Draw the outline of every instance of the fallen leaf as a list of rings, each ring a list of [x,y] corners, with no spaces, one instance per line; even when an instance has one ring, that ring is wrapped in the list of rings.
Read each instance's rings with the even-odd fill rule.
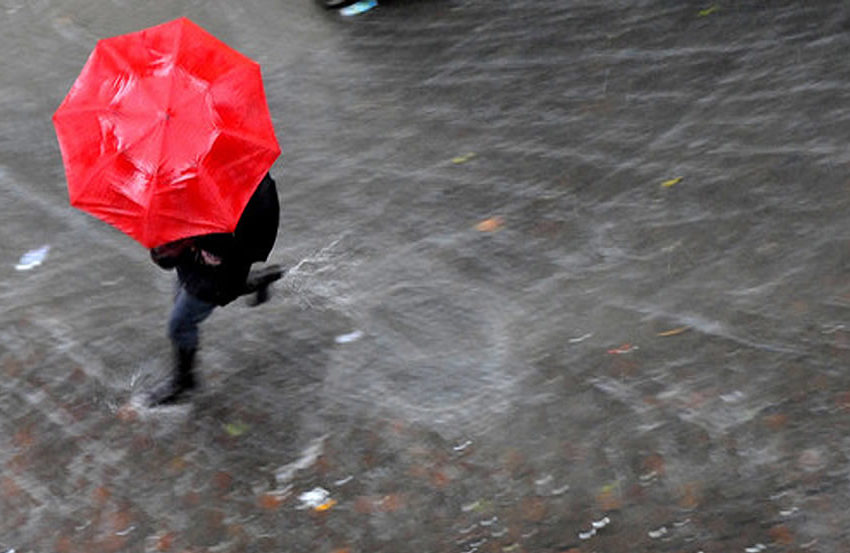
[[[679,502],[679,506],[684,509],[694,509],[700,504],[700,492],[699,485],[695,483],[688,483],[683,486],[680,491],[681,495]]]
[[[457,157],[452,158],[452,163],[457,164],[462,164],[467,162],[477,156],[475,152],[471,152],[463,155],[455,156]]]
[[[683,180],[683,177],[675,177],[677,178],[670,179],[665,181],[661,183],[661,186],[664,187],[668,188],[673,186],[677,184]]]
[[[314,508],[316,512],[324,512],[329,510],[333,508],[338,503],[335,499],[331,499],[319,505]]]
[[[718,11],[719,7],[716,5],[712,5],[712,6],[706,9],[704,9],[698,12],[698,16],[700,17],[704,17],[712,14]]]
[[[666,463],[663,456],[658,453],[653,453],[644,459],[644,466],[647,470],[652,471],[659,475],[664,475],[666,471]]]
[[[504,227],[504,218],[500,216],[496,216],[484,220],[475,225],[475,229],[481,232],[494,232],[500,230]]]
[[[774,414],[772,415],[768,415],[764,417],[764,421],[767,426],[772,429],[777,430],[787,425],[788,421],[787,415],[783,414]]]
[[[285,497],[283,494],[275,493],[265,493],[260,496],[259,500],[259,504],[263,509],[270,510],[275,510],[281,506],[285,499]]]
[[[233,482],[233,477],[228,473],[224,471],[217,471],[213,476],[213,484],[216,489],[226,492],[230,490],[232,486]]]
[[[110,498],[112,494],[105,486],[99,486],[94,490],[93,494],[96,504],[102,505],[106,503]]]
[[[626,354],[638,349],[639,348],[628,343],[625,343],[617,348],[607,350],[607,354],[618,355]]]
[[[781,525],[775,526],[769,530],[769,534],[773,541],[782,545],[791,545],[794,541],[794,535],[788,527]]]
[[[382,498],[381,503],[381,507],[382,511],[387,512],[394,512],[398,510],[403,507],[403,499],[400,494],[388,494]]]
[[[234,423],[228,423],[224,425],[224,429],[230,436],[234,437],[238,437],[246,433],[249,428],[249,426],[241,422],[236,422]]]
[[[174,532],[167,532],[158,538],[156,544],[156,550],[160,552],[167,552],[172,548],[175,536]]]
[[[623,503],[618,493],[616,484],[611,484],[602,488],[599,494],[597,494],[596,499],[599,508],[604,511],[609,511],[621,509]]]
[[[531,522],[539,522],[543,520],[547,512],[547,508],[546,505],[542,499],[538,497],[524,498],[520,506],[522,519]]]
[[[664,331],[658,333],[657,336],[662,337],[666,337],[675,336],[686,332],[691,329],[688,325]]]

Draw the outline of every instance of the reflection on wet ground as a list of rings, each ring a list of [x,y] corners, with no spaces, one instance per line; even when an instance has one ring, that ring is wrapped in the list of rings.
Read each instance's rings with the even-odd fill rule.
[[[21,552],[528,552],[657,551],[684,552],[850,551],[846,523],[850,418],[848,234],[848,9],[841,1],[672,3],[656,1],[487,2],[478,0],[388,1],[356,17],[325,12],[306,0],[166,3],[4,0],[0,29],[5,55],[0,62],[0,191],[2,324],[0,328],[0,550]],[[293,266],[270,303],[254,310],[238,303],[217,312],[205,325],[201,356],[204,390],[193,406],[154,411],[132,408],[132,400],[169,366],[164,329],[173,283],[134,242],[68,206],[50,117],[98,38],[123,33],[185,15],[261,63],[284,157],[274,169],[284,209],[274,261]]]

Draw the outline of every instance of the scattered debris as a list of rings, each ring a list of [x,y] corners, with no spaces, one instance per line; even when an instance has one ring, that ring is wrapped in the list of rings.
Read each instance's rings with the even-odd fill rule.
[[[279,468],[276,472],[275,477],[279,485],[287,484],[294,476],[298,471],[308,468],[314,464],[322,453],[324,442],[327,436],[324,435],[312,441],[305,450],[300,459]]]
[[[596,529],[600,529],[604,528],[608,525],[609,525],[611,521],[609,517],[606,516],[604,517],[598,521],[592,521],[591,526],[592,524],[592,528]]]
[[[18,263],[15,267],[16,270],[22,271],[29,270],[43,263],[50,249],[50,245],[45,245],[37,249],[31,250],[22,255]]]
[[[627,354],[639,349],[638,346],[635,346],[628,343],[624,343],[624,344],[616,348],[611,349],[607,350],[607,354],[618,355]]]
[[[648,533],[649,537],[653,539],[658,539],[662,537],[668,533],[666,526],[663,526],[655,530],[650,530]]]
[[[363,0],[339,10],[339,13],[344,16],[352,16],[364,13],[372,9],[378,5],[377,0]]]
[[[329,499],[329,500],[322,504],[315,507],[314,510],[318,512],[323,512],[329,510],[334,507],[337,503],[337,501],[333,499]]]
[[[579,343],[584,341],[588,339],[594,335],[591,333],[587,333],[583,335],[578,337],[569,339],[568,342],[571,343]]]
[[[680,327],[664,331],[658,333],[657,336],[662,337],[666,337],[675,336],[687,332],[692,327],[686,326]]]
[[[363,332],[359,330],[354,331],[346,334],[340,335],[335,338],[335,342],[338,344],[344,344],[354,342],[360,339],[364,336]]]
[[[591,528],[588,532],[579,532],[578,537],[579,535],[579,539],[583,540],[587,540],[596,535],[597,531],[595,528]]]
[[[463,451],[473,444],[472,440],[467,440],[462,443],[457,445],[458,446],[453,446],[453,450],[458,452]]]
[[[224,425],[224,429],[230,437],[238,437],[246,433],[250,427],[242,422],[236,422],[232,423],[228,423]]]
[[[334,484],[336,487],[342,486],[350,482],[354,479],[354,476],[350,475],[342,479],[335,481]]]
[[[495,232],[502,229],[504,226],[504,218],[500,216],[495,216],[484,220],[480,222],[475,225],[475,229],[481,232]]]
[[[477,153],[471,152],[466,154],[457,156],[452,159],[452,163],[457,164],[461,164],[465,163],[469,161],[477,156]]]
[[[330,492],[321,487],[317,487],[309,491],[302,493],[299,497],[301,504],[298,508],[303,510],[310,508],[320,512],[327,511],[336,505],[338,502],[330,497]]]

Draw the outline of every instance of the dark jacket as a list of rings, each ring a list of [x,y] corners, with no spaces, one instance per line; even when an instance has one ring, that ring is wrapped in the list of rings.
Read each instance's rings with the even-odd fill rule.
[[[232,301],[245,292],[245,283],[252,263],[266,261],[274,244],[278,229],[280,209],[275,182],[268,173],[260,183],[246,206],[233,233],[218,233],[187,238],[159,246],[150,250],[152,260],[163,269],[176,268],[181,285],[191,294],[199,299],[222,306]]]

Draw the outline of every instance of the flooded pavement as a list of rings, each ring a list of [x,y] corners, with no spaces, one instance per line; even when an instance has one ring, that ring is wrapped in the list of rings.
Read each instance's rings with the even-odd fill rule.
[[[502,553],[849,551],[850,465],[850,272],[848,211],[850,10],[844,2],[750,1],[687,2],[419,0],[387,2],[354,18],[323,11],[307,0],[194,1],[0,0],[0,229],[0,468],[0,552],[417,552]],[[174,277],[154,266],[139,244],[67,205],[63,171],[50,119],[97,41],[184,15],[261,63],[283,156],[275,168],[283,211],[274,261],[293,267],[270,303],[253,310],[239,302],[217,311],[204,325],[200,364],[205,388],[193,406],[146,412],[126,405],[169,368],[166,328]]]

